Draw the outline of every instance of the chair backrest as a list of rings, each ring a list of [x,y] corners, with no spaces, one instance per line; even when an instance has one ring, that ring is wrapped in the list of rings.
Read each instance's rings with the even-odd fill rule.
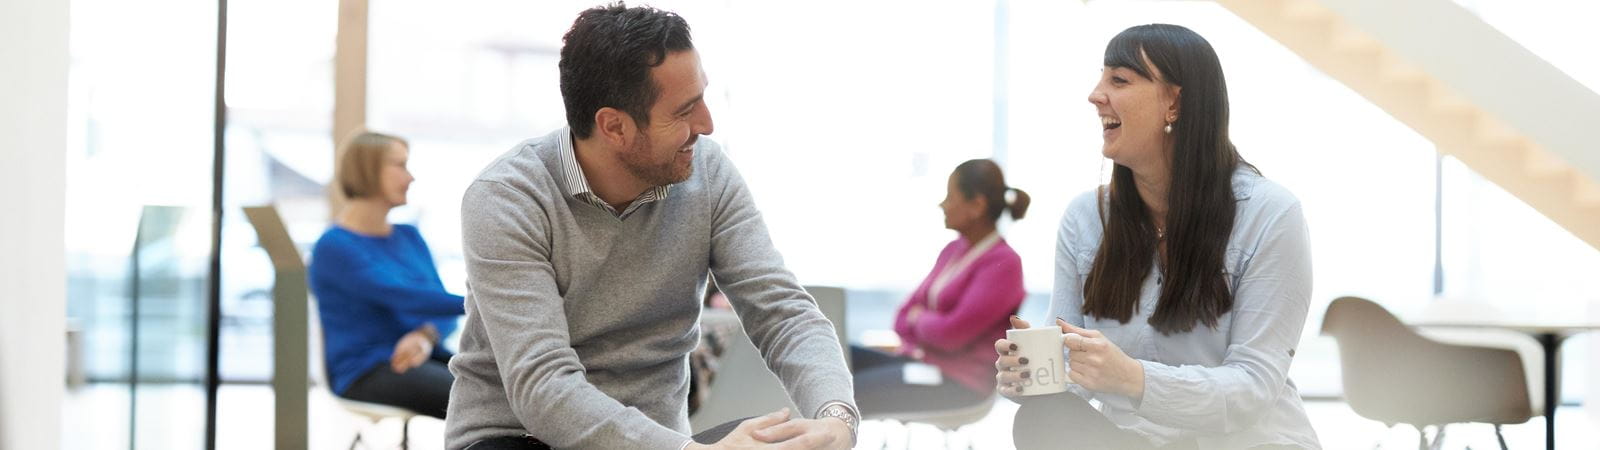
[[[703,312],[700,325],[703,333],[710,329],[721,329],[726,333],[726,348],[717,361],[718,367],[714,381],[710,384],[705,402],[690,419],[691,429],[697,432],[734,420],[772,412],[785,407],[795,411],[795,406],[780,380],[767,366],[760,352],[750,340],[736,314],[731,311],[708,309]],[[845,339],[845,290],[835,287],[806,286],[806,290],[816,298],[820,311],[834,324],[836,335],[840,338],[841,352],[848,345]],[[848,365],[848,352],[845,358]]]
[[[1378,304],[1362,298],[1342,297],[1329,304],[1322,327],[1322,334],[1334,337],[1339,347],[1345,397],[1353,409],[1361,416],[1390,424],[1401,423],[1420,425],[1472,422],[1509,424],[1525,422],[1532,414],[1522,361],[1514,351],[1439,343],[1418,334]]]
[[[845,289],[839,287],[825,286],[805,286],[804,289],[813,296],[817,303],[820,312],[832,322],[837,337],[842,349],[847,349],[849,341],[847,333],[847,306]],[[847,368],[850,367],[849,353],[845,350]]]

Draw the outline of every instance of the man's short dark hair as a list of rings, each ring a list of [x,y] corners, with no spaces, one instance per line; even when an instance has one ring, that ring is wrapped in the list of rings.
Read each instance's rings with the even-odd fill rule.
[[[626,113],[642,127],[649,124],[649,110],[660,92],[650,77],[650,69],[663,63],[669,52],[693,49],[688,23],[677,14],[649,7],[628,7],[621,1],[583,11],[565,35],[559,63],[560,85],[569,125],[577,138],[588,138],[593,130],[595,112],[604,107],[613,107]]]

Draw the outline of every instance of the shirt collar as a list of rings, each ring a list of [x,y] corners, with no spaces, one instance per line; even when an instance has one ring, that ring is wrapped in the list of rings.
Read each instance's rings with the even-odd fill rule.
[[[560,134],[558,141],[563,177],[570,196],[601,208],[619,217],[626,217],[642,205],[650,203],[664,199],[670,190],[670,186],[657,186],[644,192],[631,203],[625,211],[619,212],[593,192],[576,158],[574,138],[569,127]]]

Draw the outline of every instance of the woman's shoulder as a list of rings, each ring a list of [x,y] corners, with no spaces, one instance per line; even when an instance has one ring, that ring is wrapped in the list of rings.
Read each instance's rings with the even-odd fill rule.
[[[405,236],[411,238],[421,239],[420,232],[416,225],[412,224],[397,223],[392,225],[393,234]]]
[[[1002,239],[991,248],[981,258],[989,260],[1014,262],[1020,266],[1021,260],[1020,256],[1009,244],[1007,240]]]
[[[1234,176],[1233,182],[1236,198],[1240,203],[1239,214],[1246,216],[1258,216],[1275,217],[1288,210],[1299,206],[1300,200],[1287,188],[1249,168],[1241,168]]]
[[[1061,223],[1064,227],[1070,223],[1080,223],[1092,221],[1098,224],[1101,207],[1105,199],[1104,186],[1098,186],[1080,193],[1073,197],[1063,215]]]
[[[336,225],[329,225],[319,237],[313,247],[313,253],[320,249],[332,247],[341,247],[350,245],[356,236],[353,233]]]
[[[938,261],[943,261],[951,257],[951,255],[958,253],[967,245],[962,238],[957,237],[945,245],[941,250],[938,257]]]
[[[1075,241],[1085,240],[1097,241],[1101,231],[1101,208],[1105,201],[1104,186],[1098,186],[1079,194],[1072,199],[1059,221],[1058,238],[1070,238]]]

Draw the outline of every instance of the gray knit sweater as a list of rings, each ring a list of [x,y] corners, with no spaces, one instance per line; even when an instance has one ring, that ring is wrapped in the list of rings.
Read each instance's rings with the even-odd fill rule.
[[[459,352],[449,364],[456,379],[451,392],[446,425],[446,447],[457,450],[486,437],[530,435],[556,448],[679,449],[689,441],[686,399],[689,383],[687,354],[697,345],[703,289],[709,269],[734,306],[746,330],[800,409],[796,414],[810,418],[824,403],[836,400],[854,404],[851,380],[831,324],[784,266],[742,178],[714,142],[704,138],[696,145],[691,178],[672,186],[664,199],[641,205],[623,218],[576,198],[563,174],[563,153],[573,149],[569,130],[564,128],[542,138],[525,141],[489,165],[466,191],[462,208],[464,248],[470,285]]]

